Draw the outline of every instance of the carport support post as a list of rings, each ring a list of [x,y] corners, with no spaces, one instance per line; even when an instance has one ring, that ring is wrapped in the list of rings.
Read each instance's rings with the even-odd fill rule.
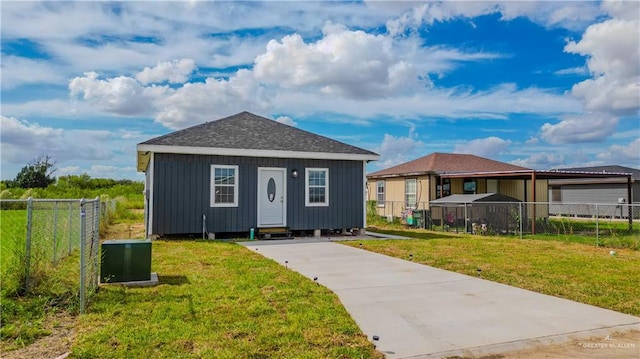
[[[532,197],[533,201],[532,212],[532,235],[536,235],[536,181],[535,170],[533,170],[531,175]]]

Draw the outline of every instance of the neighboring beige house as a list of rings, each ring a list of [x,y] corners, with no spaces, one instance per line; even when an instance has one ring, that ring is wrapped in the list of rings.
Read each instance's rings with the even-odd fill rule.
[[[379,211],[380,214],[400,216],[404,209],[429,209],[429,201],[455,194],[499,193],[526,202],[548,202],[547,180],[536,180],[535,200],[530,189],[531,178],[530,173],[534,170],[469,154],[431,153],[432,154],[383,170],[368,174],[367,179],[368,200],[374,200],[381,209],[391,204],[394,208]]]
[[[525,211],[532,233],[536,232],[535,219],[548,218],[550,197],[549,182],[558,180],[599,179],[614,177],[621,181],[627,181],[628,203],[631,199],[632,178],[630,173],[615,173],[568,170],[535,170],[468,154],[431,153],[432,154],[383,170],[367,174],[367,201],[376,201],[377,213],[383,216],[402,217],[405,210],[429,210],[431,201],[453,195],[473,195],[493,193],[513,198],[518,201],[527,202]]]

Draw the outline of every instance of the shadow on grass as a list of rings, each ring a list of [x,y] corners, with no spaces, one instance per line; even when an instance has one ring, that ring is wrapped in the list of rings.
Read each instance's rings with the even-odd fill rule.
[[[389,229],[382,227],[374,227],[372,226],[367,228],[369,231],[378,233],[394,235],[404,237],[422,239],[438,239],[447,238],[451,239],[456,238],[460,238],[460,235],[446,233],[442,232],[438,232],[422,230],[413,230]]]
[[[186,276],[182,275],[158,275],[158,279],[160,284],[164,284],[174,286],[178,286],[186,284],[190,284],[190,282]]]

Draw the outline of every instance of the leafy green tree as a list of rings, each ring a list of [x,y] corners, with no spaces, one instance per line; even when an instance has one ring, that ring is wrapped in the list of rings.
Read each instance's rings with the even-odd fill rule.
[[[53,174],[56,170],[56,161],[53,161],[52,158],[47,155],[43,155],[24,166],[17,175],[13,183],[16,187],[25,188],[45,188],[56,180]]]

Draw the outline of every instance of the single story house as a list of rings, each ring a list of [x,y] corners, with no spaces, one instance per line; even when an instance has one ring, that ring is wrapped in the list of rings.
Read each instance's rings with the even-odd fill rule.
[[[429,211],[432,200],[456,194],[471,194],[496,193],[527,203],[525,227],[533,233],[536,233],[536,220],[549,217],[549,179],[598,179],[608,177],[615,177],[628,182],[629,198],[631,185],[628,173],[602,173],[564,170],[535,170],[468,154],[431,153],[432,154],[383,170],[367,174],[367,200],[375,201],[378,214],[387,217],[403,217],[407,210],[418,210]]]
[[[251,230],[279,229],[288,231],[310,231],[318,234],[321,230],[338,229],[363,229],[366,225],[366,164],[379,158],[375,153],[286,125],[248,112],[242,112],[219,120],[208,122],[145,141],[137,145],[138,171],[145,172],[145,220],[147,237],[156,237],[165,235],[207,233],[210,239],[219,233],[249,234]]]
[[[492,173],[518,173],[532,171],[527,168],[468,154],[433,153],[426,156],[389,168],[368,174],[367,178],[368,200],[376,201],[379,208],[385,208],[384,213],[398,217],[404,209],[429,209],[429,203],[434,200],[454,194],[464,194],[497,193],[514,198],[520,201],[532,201],[533,198],[527,189],[527,182],[509,177],[479,177],[475,175],[465,176],[465,174]],[[536,190],[535,201],[545,202],[547,198],[546,181],[536,179]],[[391,205],[394,209],[386,208]]]

